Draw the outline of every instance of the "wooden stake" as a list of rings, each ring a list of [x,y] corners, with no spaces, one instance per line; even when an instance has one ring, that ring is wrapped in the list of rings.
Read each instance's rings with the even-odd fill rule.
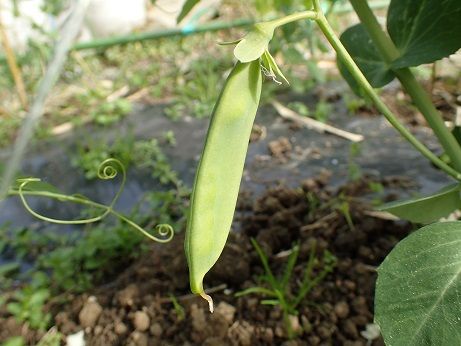
[[[13,49],[12,49],[4,27],[1,20],[1,15],[0,18],[0,40],[6,56],[7,62],[15,83],[16,89],[22,106],[26,111],[28,108],[28,102],[24,84],[21,72],[17,64],[16,58]]]

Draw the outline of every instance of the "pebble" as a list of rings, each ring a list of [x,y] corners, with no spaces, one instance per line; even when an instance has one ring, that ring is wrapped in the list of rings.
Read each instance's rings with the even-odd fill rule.
[[[346,318],[349,314],[349,306],[346,302],[342,301],[335,304],[337,305],[334,306],[334,310],[337,317],[341,319],[342,319]]]
[[[308,344],[311,345],[319,345],[321,341],[321,340],[318,336],[314,335],[308,338]]]
[[[363,343],[359,341],[355,341],[347,340],[346,342],[345,340],[344,346],[363,346]]]
[[[284,337],[285,336],[284,329],[279,325],[276,326],[274,331],[276,336],[280,338]]]
[[[355,312],[359,315],[365,315],[368,311],[367,303],[366,302],[366,298],[362,296],[357,296],[352,302],[352,306]]]
[[[55,323],[59,328],[60,332],[66,335],[72,334],[73,331],[77,330],[77,326],[75,322],[71,320],[66,312],[59,312],[55,317]]]
[[[355,291],[356,287],[356,286],[355,282],[348,280],[344,280],[344,286],[350,291]]]
[[[269,315],[271,319],[276,320],[280,319],[282,315],[282,312],[280,308],[276,307],[273,307],[275,308],[271,310]]]
[[[368,324],[369,320],[366,316],[360,315],[356,316],[355,315],[352,319],[355,324],[359,326],[366,326],[364,325]]]
[[[150,328],[150,333],[154,336],[158,338],[161,337],[162,333],[163,333],[163,329],[160,323],[156,322],[155,323],[154,322]]]
[[[261,339],[268,344],[272,344],[273,342],[274,337],[274,333],[272,329],[270,328],[265,328],[261,333]]]
[[[130,336],[131,342],[127,344],[130,346],[148,346],[148,336],[144,333],[142,333],[138,331],[134,331]]]
[[[99,325],[97,325],[94,329],[94,335],[98,335],[102,334],[103,331],[103,327]]]
[[[301,321],[303,329],[305,333],[310,333],[312,331],[313,327],[311,323],[307,317],[303,315],[301,317]]]
[[[342,329],[346,335],[352,338],[352,339],[356,339],[359,337],[357,328],[355,324],[349,319],[348,319],[344,321],[342,325]]]
[[[325,326],[322,325],[317,328],[317,333],[320,338],[324,339],[328,339],[330,338],[332,334],[332,330]]]
[[[215,336],[211,337],[209,337],[203,342],[202,346],[221,346],[225,343],[223,339]]]
[[[149,327],[150,323],[150,319],[146,312],[142,311],[136,311],[134,315],[133,322],[135,329],[142,332],[146,331]]]
[[[115,325],[114,330],[117,335],[121,335],[125,334],[128,330],[127,326],[122,322],[117,322]]]
[[[300,323],[299,318],[297,315],[289,315],[288,318],[289,322],[291,326],[291,330],[296,334],[298,334],[302,333],[303,330]]]
[[[94,327],[103,310],[97,301],[95,297],[91,296],[84,305],[82,309],[79,314],[79,321],[81,326],[85,328]]]

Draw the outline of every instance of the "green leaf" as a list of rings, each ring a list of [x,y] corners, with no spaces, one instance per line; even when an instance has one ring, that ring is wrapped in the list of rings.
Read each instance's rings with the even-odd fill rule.
[[[10,275],[14,274],[19,271],[20,267],[20,264],[16,262],[11,262],[13,263],[8,263],[0,265],[0,278],[5,277],[12,276]]]
[[[397,345],[416,346],[433,345],[444,346],[461,345],[461,222],[447,222],[428,225],[410,235],[399,243],[386,258],[378,269],[378,277],[376,286],[375,307],[375,321],[380,327],[387,346]]]
[[[252,294],[257,293],[255,294],[260,294],[268,296],[276,296],[276,294],[272,291],[266,288],[262,287],[251,287],[249,288],[244,290],[236,293],[235,295],[236,297],[240,297],[245,295]]]
[[[183,6],[179,15],[177,18],[177,23],[181,22],[189,13],[193,8],[194,6],[200,2],[200,0],[187,0]]]
[[[387,27],[389,34],[402,55],[392,63],[393,68],[401,68],[420,65],[426,63],[430,63],[454,53],[461,47],[461,4],[460,0],[392,0],[389,8],[387,22]]]
[[[378,88],[382,87],[391,82],[395,76],[394,74],[383,60],[379,52],[373,43],[365,28],[362,24],[358,24],[349,28],[341,35],[340,39],[343,44],[358,66],[373,87]],[[356,94],[360,95],[360,88],[354,78],[349,72],[341,59],[337,59],[337,65],[342,75]]]
[[[26,345],[24,339],[20,336],[16,336],[8,339],[2,343],[2,346],[22,346]]]
[[[18,179],[12,187],[14,190],[18,190],[20,185],[22,182],[27,180],[29,182],[23,187],[23,191],[38,192],[44,192],[57,193],[57,194],[61,193],[56,187],[48,183],[44,182],[39,179],[31,178],[27,178],[25,179]]]
[[[428,223],[436,221],[443,217],[447,216],[451,212],[457,209],[461,206],[460,189],[460,184],[454,184],[448,186],[433,194],[427,196],[401,201],[391,202],[379,207],[378,210],[382,211],[386,211],[395,215],[403,219],[418,223]]]
[[[268,46],[273,36],[276,25],[270,22],[260,23],[254,25],[252,30],[238,43],[234,50],[234,55],[240,62],[244,63],[248,62],[253,61],[261,57],[266,50],[268,50]]]

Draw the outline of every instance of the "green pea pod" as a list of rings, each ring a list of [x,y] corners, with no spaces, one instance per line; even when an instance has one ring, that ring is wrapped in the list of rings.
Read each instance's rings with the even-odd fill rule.
[[[191,205],[185,239],[185,251],[189,268],[191,291],[200,295],[209,302],[210,311],[213,312],[213,301],[203,290],[203,280],[205,275],[217,261],[225,245],[231,227],[251,131],[258,106],[261,92],[262,82],[259,59],[246,63],[237,62],[228,78],[213,112],[204,147],[196,175],[191,200]]]

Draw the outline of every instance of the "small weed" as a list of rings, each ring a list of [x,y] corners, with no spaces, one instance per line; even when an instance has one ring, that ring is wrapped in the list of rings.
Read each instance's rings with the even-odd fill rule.
[[[306,194],[306,198],[308,203],[309,209],[309,214],[310,216],[314,214],[317,211],[321,204],[321,202],[319,198],[315,192],[309,191]]]
[[[118,264],[133,260],[143,251],[133,251],[133,249],[138,247],[144,238],[130,229],[120,223],[109,228],[107,224],[100,227],[89,229],[82,238],[77,241],[72,243],[62,244],[51,251],[40,256],[37,261],[37,268],[50,272],[53,289],[58,291],[65,290],[70,290],[80,292],[85,290],[91,287],[93,283],[102,279],[106,275],[117,270]]]
[[[346,106],[346,107],[350,113],[355,114],[362,108],[366,105],[366,103],[364,99],[356,97],[351,97],[345,100]]]
[[[308,106],[304,103],[300,102],[292,102],[288,104],[288,108],[292,109],[297,113],[303,116],[308,116],[310,115],[310,111]]]
[[[355,225],[354,225],[350,211],[350,204],[346,197],[345,196],[341,194],[338,198],[335,208],[337,210],[343,215],[347,223],[350,230],[355,230]]]
[[[176,315],[177,313],[178,321],[181,321],[185,319],[185,311],[183,307],[181,306],[176,298],[173,294],[171,294],[169,295],[174,308]]]
[[[166,143],[173,147],[177,146],[176,145],[176,139],[175,135],[173,131],[169,130],[169,131],[164,132],[163,137],[165,139]]]
[[[349,180],[354,181],[355,181],[359,180],[362,176],[362,171],[359,165],[354,162],[354,161],[361,153],[361,147],[360,143],[355,142],[350,145],[349,149],[348,162],[348,176]]]
[[[383,193],[384,191],[384,187],[381,183],[377,182],[369,182],[368,185],[371,191],[375,193]]]
[[[26,323],[33,329],[42,330],[46,330],[51,320],[51,314],[43,312],[45,303],[50,296],[50,290],[44,287],[43,283],[47,281],[43,273],[36,272],[33,277],[31,283],[20,290],[17,290],[14,294],[11,302],[7,303],[6,307],[8,312],[13,315],[18,322]]]
[[[63,338],[63,335],[57,331],[58,330],[54,327],[53,327],[44,335],[38,343],[37,346],[60,346]]]
[[[90,115],[94,122],[99,125],[110,125],[116,123],[122,119],[125,115],[129,114],[132,110],[132,106],[131,102],[125,99],[118,99],[111,102],[105,102],[99,105]]]
[[[171,119],[177,119],[185,114],[191,115],[197,118],[210,117],[215,103],[219,96],[222,71],[222,66],[228,66],[228,62],[225,62],[218,59],[208,57],[205,59],[194,60],[190,65],[187,73],[178,78],[176,91],[177,95],[176,99],[173,105],[167,108],[165,112]]]
[[[139,141],[134,143],[132,156],[132,160],[136,165],[137,167],[151,170],[153,178],[156,178],[161,184],[165,185],[172,184],[176,186],[182,185],[175,171],[171,167],[167,157],[163,152],[157,139],[153,139],[149,141]]]
[[[87,144],[79,146],[77,150],[77,154],[72,158],[71,162],[74,167],[82,168],[85,173],[85,177],[90,180],[97,178],[97,174],[100,163],[109,158],[115,157],[126,167],[133,165],[138,168],[152,171],[153,178],[157,179],[161,184],[179,186],[181,183],[176,173],[172,168],[157,139],[135,141],[132,136],[120,136],[111,144],[104,142],[91,141]],[[168,143],[175,143],[174,134],[171,132],[164,135],[165,139]]]
[[[321,122],[325,122],[329,119],[328,118],[332,112],[333,108],[331,104],[324,100],[319,100],[321,101],[317,102],[316,107],[314,113],[314,118],[319,121]]]
[[[382,198],[384,191],[384,187],[381,183],[377,182],[369,182],[368,185],[369,189],[374,193],[378,195],[379,196],[374,197],[371,203],[375,206],[378,206],[383,204],[383,200]]]
[[[19,336],[15,336],[8,339],[1,344],[1,346],[25,346],[26,344],[26,343],[23,337]]]
[[[314,275],[314,270],[319,263],[316,257],[315,243],[311,250],[306,268],[304,269],[303,276],[296,292],[293,292],[291,283],[293,271],[296,264],[299,253],[299,245],[295,245],[292,249],[283,273],[282,277],[276,277],[273,273],[269,265],[268,258],[259,245],[254,239],[251,239],[252,244],[256,250],[263,266],[264,270],[264,274],[261,281],[270,287],[258,286],[249,288],[236,294],[237,297],[255,293],[267,297],[260,302],[264,305],[277,305],[281,307],[288,336],[291,338],[295,336],[290,323],[290,315],[298,315],[297,308],[311,290],[321,282],[325,278],[328,273],[332,272],[336,264],[336,258],[329,252],[325,250],[321,263],[322,265]]]

